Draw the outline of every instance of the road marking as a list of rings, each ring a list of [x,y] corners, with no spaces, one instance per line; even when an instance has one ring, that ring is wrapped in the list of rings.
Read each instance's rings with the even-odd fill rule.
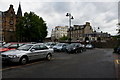
[[[118,59],[114,61],[118,64],[120,64],[120,60],[119,61]]]

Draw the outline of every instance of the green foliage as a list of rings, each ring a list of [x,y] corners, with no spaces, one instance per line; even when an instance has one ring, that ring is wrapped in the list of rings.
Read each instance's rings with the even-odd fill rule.
[[[18,41],[22,41],[20,42],[25,41],[25,42],[28,41],[34,41],[32,42],[36,41],[34,42],[41,40],[43,40],[47,35],[47,27],[45,21],[42,19],[43,18],[38,16],[32,12],[29,13],[25,12],[23,17],[19,18],[19,19],[16,25],[16,32],[18,39]]]
[[[68,40],[68,37],[64,35],[64,36],[59,39],[60,40]]]
[[[118,34],[120,37],[120,23],[116,24],[118,25]]]

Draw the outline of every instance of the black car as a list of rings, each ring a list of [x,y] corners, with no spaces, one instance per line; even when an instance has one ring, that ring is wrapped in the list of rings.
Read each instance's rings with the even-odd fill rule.
[[[66,52],[69,53],[81,53],[83,50],[82,44],[78,43],[72,43],[66,47]]]
[[[116,53],[120,54],[120,45],[117,49]]]
[[[120,46],[116,46],[114,49],[113,53],[120,53]]]
[[[118,48],[117,51],[118,54],[120,54],[120,48]]]

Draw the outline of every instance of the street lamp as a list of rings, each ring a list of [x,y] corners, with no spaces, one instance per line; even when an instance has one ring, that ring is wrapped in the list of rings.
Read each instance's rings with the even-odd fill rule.
[[[71,20],[74,19],[72,15],[70,14],[72,13],[67,13],[66,16],[69,17],[69,30],[70,32],[69,41],[71,44]]]

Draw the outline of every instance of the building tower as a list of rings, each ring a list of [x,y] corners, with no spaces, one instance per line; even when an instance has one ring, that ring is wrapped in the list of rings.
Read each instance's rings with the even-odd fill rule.
[[[17,17],[22,17],[22,11],[20,3],[19,4],[19,5],[17,13]]]

